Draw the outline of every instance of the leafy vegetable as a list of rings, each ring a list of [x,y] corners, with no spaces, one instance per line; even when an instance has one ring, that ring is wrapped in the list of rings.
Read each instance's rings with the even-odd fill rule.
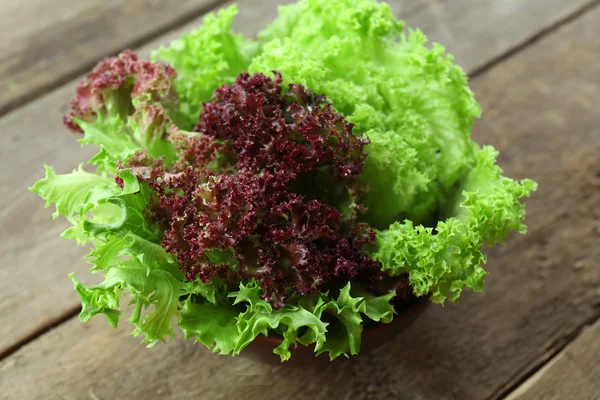
[[[83,144],[95,144],[101,148],[101,152],[91,160],[92,164],[100,165],[107,170],[114,173],[114,166],[117,161],[126,159],[139,149],[146,149],[152,156],[159,157],[163,156],[169,161],[173,156],[172,146],[165,140],[173,124],[168,114],[169,110],[173,110],[177,99],[172,87],[172,82],[176,74],[174,69],[166,65],[140,60],[134,52],[127,50],[116,57],[108,58],[100,62],[86,78],[81,81],[71,102],[71,113],[64,117],[64,123],[71,131],[85,134],[79,141]]]
[[[192,302],[189,297],[183,304],[181,314],[179,318],[179,325],[184,333],[186,339],[196,338],[196,341],[204,344],[210,349],[221,354],[229,354],[233,352],[239,339],[240,334],[236,323],[236,319],[239,315],[239,311],[231,306],[225,305],[212,304],[208,302],[204,303]]]
[[[524,207],[518,200],[529,195],[536,188],[536,184],[529,179],[519,183],[501,176],[501,170],[495,163],[497,153],[492,147],[486,147],[477,154],[477,163],[465,180],[461,188],[462,194],[451,208],[453,217],[438,223],[435,229],[416,226],[408,220],[403,223],[397,222],[391,225],[389,230],[378,232],[377,241],[377,250],[372,256],[382,262],[384,270],[389,270],[392,275],[408,274],[416,295],[421,296],[431,293],[431,300],[441,303],[447,298],[455,302],[465,285],[477,291],[483,291],[485,272],[481,265],[486,259],[481,250],[484,244],[493,245],[505,241],[512,229],[523,233],[527,231],[522,221],[524,217]]]
[[[332,360],[341,355],[349,353],[355,356],[360,350],[360,340],[362,332],[362,317],[359,313],[366,313],[366,307],[363,297],[352,298],[350,294],[350,282],[340,291],[337,301],[330,301],[316,308],[315,312],[320,316],[326,312],[333,316],[338,321],[330,327],[325,341],[322,347],[316,349],[318,355],[328,351]],[[381,319],[379,315],[375,317]]]
[[[363,178],[373,189],[364,198],[369,211],[366,220],[380,228],[407,217],[414,221],[426,221],[473,165],[476,149],[470,137],[473,120],[480,115],[480,108],[468,87],[465,74],[444,51],[443,47],[436,44],[430,49],[425,46],[426,38],[419,30],[403,31],[404,24],[394,18],[388,4],[366,0],[306,0],[283,7],[277,20],[260,34],[264,51],[253,60],[249,68],[251,72],[269,72],[274,69],[280,70],[285,83],[300,83],[326,96],[340,112],[371,140]]]
[[[81,320],[86,321],[98,314],[105,314],[113,327],[117,327],[118,318],[121,313],[118,308],[123,289],[129,291],[132,298],[130,304],[134,307],[129,322],[133,324],[136,328],[133,333],[136,337],[140,333],[146,334],[142,342],[148,342],[151,347],[158,341],[164,341],[165,337],[170,336],[174,338],[175,332],[171,321],[178,313],[179,296],[183,294],[184,283],[176,279],[167,271],[160,269],[148,271],[147,267],[134,259],[124,262],[120,262],[108,271],[104,282],[94,287],[87,287],[79,283],[72,273],[70,276],[81,299],[82,303]],[[152,311],[148,310],[153,306]]]
[[[360,207],[352,204],[364,158],[363,147],[365,142],[352,134],[352,128],[340,115],[333,112],[323,96],[314,96],[299,85],[291,86],[289,91],[281,94],[278,78],[274,81],[261,74],[251,76],[242,73],[233,85],[224,85],[215,92],[213,101],[206,103],[197,128],[204,135],[188,137],[189,146],[178,145],[185,160],[176,162],[177,166],[187,166],[184,170],[157,168],[150,174],[140,174],[139,179],[149,176],[160,206],[154,209],[153,220],[161,226],[164,233],[162,244],[167,251],[175,255],[188,280],[199,278],[206,283],[216,277],[234,282],[255,277],[263,291],[262,296],[276,308],[282,307],[291,293],[304,295],[320,290],[326,290],[332,280],[359,277],[367,283],[381,278],[381,266],[362,252],[365,245],[372,244],[373,231],[364,224],[357,224],[354,211]],[[228,140],[235,152],[236,168],[222,170],[219,175],[207,170],[218,149],[214,140]],[[318,195],[296,193],[299,187],[317,177],[329,183]],[[200,148],[201,156],[189,156],[192,148]]]
[[[30,188],[72,224],[62,236],[90,246],[90,272],[104,275],[103,283],[86,287],[70,275],[82,302],[81,320],[103,313],[115,328],[125,307],[130,309],[134,335],[143,334],[150,346],[174,336],[177,323],[187,340],[193,338],[219,354],[239,354],[260,335],[279,336],[280,343],[273,352],[288,361],[296,345],[313,346],[317,355],[328,353],[330,358],[358,354],[365,324],[390,323],[398,311],[411,306],[417,296],[429,296],[433,302],[456,301],[465,287],[483,291],[485,273],[483,247],[503,243],[513,231],[525,233],[523,200],[537,188],[532,180],[515,181],[504,177],[496,164],[497,150],[473,143],[470,128],[481,112],[463,72],[440,45],[426,46],[426,36],[395,19],[388,5],[370,0],[303,0],[281,8],[279,17],[251,41],[231,31],[236,6],[206,16],[204,25],[154,53],[154,63],[141,60],[131,50],[101,61],[77,88],[65,126],[81,135],[79,142],[101,149],[89,162],[96,170],[88,173],[82,166],[62,176],[46,165],[46,176]],[[126,293],[132,300],[123,308]]]
[[[111,180],[103,176],[86,172],[81,165],[70,174],[61,175],[57,175],[52,167],[45,166],[46,173],[46,177],[40,180],[33,185],[30,190],[46,200],[47,207],[51,204],[55,204],[56,210],[53,217],[64,216],[72,223],[80,211],[80,207],[90,190],[100,185],[110,184]]]
[[[238,354],[259,335],[267,335],[275,329],[282,334],[282,342],[274,351],[284,362],[290,358],[292,349],[299,344],[304,345],[314,345],[316,354],[329,353],[331,360],[341,355],[357,354],[360,348],[363,314],[373,317],[378,321],[385,319],[392,308],[383,306],[393,295],[367,298],[350,296],[351,287],[349,282],[341,291],[337,300],[329,299],[326,293],[316,293],[309,296],[295,297],[281,309],[273,309],[269,303],[260,298],[261,289],[255,281],[250,281],[247,285],[240,284],[239,291],[229,294],[235,299],[233,305],[246,305],[245,311],[239,312],[231,305],[204,303],[185,302],[179,322],[187,339],[194,338],[220,354]],[[323,322],[325,317],[334,322]],[[379,306],[387,309],[379,311]],[[372,308],[373,303],[380,305]]]

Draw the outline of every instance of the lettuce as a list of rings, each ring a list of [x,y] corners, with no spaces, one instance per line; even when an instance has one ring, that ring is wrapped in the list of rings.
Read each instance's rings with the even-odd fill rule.
[[[501,170],[495,163],[497,152],[491,147],[486,147],[476,154],[476,165],[462,183],[454,203],[449,203],[447,213],[452,216],[445,220],[438,222],[435,228],[427,228],[421,225],[416,226],[409,220],[393,223],[388,230],[377,232],[377,248],[372,257],[382,262],[383,268],[393,275],[409,274],[411,285],[418,296],[430,294],[433,302],[443,303],[445,299],[456,301],[464,287],[469,287],[477,291],[483,291],[485,272],[480,264],[487,262],[482,250],[484,244],[492,246],[506,240],[511,231],[515,230],[524,234],[527,227],[522,223],[525,214],[524,207],[519,200],[530,195],[538,186],[529,179],[517,182],[501,176]]]
[[[81,165],[70,174],[61,175],[57,175],[52,167],[45,165],[46,176],[33,185],[30,190],[46,200],[46,208],[53,204],[55,205],[54,219],[61,215],[72,223],[80,211],[80,207],[90,190],[100,185],[112,184],[111,179],[100,175],[86,172]]]
[[[363,199],[369,210],[366,220],[376,227],[385,228],[395,221],[409,218],[416,222],[425,222],[454,190],[455,186],[475,164],[476,145],[471,141],[471,130],[474,119],[480,115],[480,108],[468,86],[466,76],[439,44],[428,49],[425,35],[417,30],[404,31],[403,23],[395,19],[388,5],[368,0],[306,0],[281,8],[279,18],[259,35],[263,43],[263,52],[252,60],[249,71],[267,73],[274,69],[280,70],[285,83],[301,83],[319,93],[324,93],[340,112],[371,140],[363,178],[373,188]]]
[[[101,61],[77,88],[65,126],[80,135],[79,143],[100,147],[86,171],[82,166],[62,176],[46,165],[46,176],[30,188],[72,224],[61,236],[89,246],[90,272],[104,275],[102,283],[88,287],[70,275],[82,303],[81,321],[102,313],[115,328],[126,308],[130,310],[129,322],[149,346],[175,337],[176,325],[190,338],[219,354],[239,354],[260,335],[277,335],[282,341],[273,351],[285,362],[297,345],[314,346],[316,355],[327,353],[331,359],[358,354],[365,323],[392,323],[396,305],[426,295],[435,303],[456,302],[464,289],[484,290],[484,248],[505,242],[512,232],[526,233],[524,199],[537,189],[534,181],[506,179],[496,164],[498,152],[490,146],[479,147],[471,138],[472,124],[481,113],[464,72],[440,44],[426,45],[426,36],[395,19],[388,5],[370,0],[303,0],[281,8],[278,18],[253,40],[231,32],[236,6],[206,16],[204,25],[153,53],[154,62],[141,61],[131,50]]]
[[[520,184],[500,176],[501,170],[495,164],[495,152],[490,146],[482,149],[471,140],[472,124],[482,111],[468,85],[465,73],[438,43],[428,49],[425,35],[417,30],[404,31],[404,25],[394,18],[388,5],[367,0],[306,0],[282,8],[278,19],[259,35],[264,51],[252,60],[250,72],[280,70],[285,83],[298,82],[326,95],[339,111],[370,139],[362,178],[371,188],[362,199],[368,210],[365,220],[379,229],[374,259],[381,261],[384,269],[395,275],[408,274],[416,295],[431,294],[433,301],[442,303],[446,298],[455,302],[464,286],[482,291],[485,273],[480,265],[486,261],[481,251],[483,244],[493,245],[505,241],[511,229],[524,233],[524,210],[519,200],[535,190],[535,184],[528,179]]]
[[[193,338],[219,354],[238,354],[259,335],[280,334],[283,342],[273,350],[284,362],[291,357],[291,350],[298,345],[314,345],[316,355],[327,353],[332,360],[341,355],[349,356],[359,353],[363,318],[389,323],[394,313],[392,303],[394,291],[378,297],[357,285],[353,289],[349,281],[335,297],[326,292],[315,292],[306,296],[295,295],[282,307],[276,308],[263,298],[263,290],[254,279],[240,284],[237,291],[215,282],[186,281],[174,256],[162,248],[160,230],[147,216],[152,189],[129,169],[119,169],[115,179],[110,179],[102,167],[98,173],[88,173],[81,167],[69,174],[58,175],[48,166],[47,175],[30,189],[57,207],[56,215],[65,216],[73,225],[64,236],[90,245],[92,249],[87,258],[93,266],[89,272],[104,274],[104,282],[94,286],[83,285],[70,273],[71,279],[82,303],[80,319],[84,321],[103,313],[111,325],[116,328],[123,311],[121,304],[126,293],[130,298],[131,317],[127,320],[134,326],[133,335],[144,335],[143,342],[151,346],[175,335],[174,324],[175,320],[187,339]],[[232,263],[233,253],[213,249],[206,252],[208,259],[217,265]],[[101,140],[94,142],[114,152],[130,143],[128,135],[122,138],[107,135],[108,145]],[[84,132],[98,130],[99,123],[92,128],[86,123],[80,122]],[[117,166],[118,160],[106,157],[104,165]]]
[[[143,343],[148,342],[152,346],[168,337],[175,338],[175,331],[173,325],[173,317],[179,314],[178,308],[180,295],[184,294],[184,283],[176,278],[166,270],[159,268],[148,271],[148,267],[135,259],[119,262],[107,272],[105,280],[99,285],[92,287],[85,286],[78,282],[72,273],[70,276],[82,301],[82,309],[80,315],[81,321],[87,321],[96,314],[104,314],[113,327],[117,327],[119,317],[122,313],[119,306],[123,290],[130,292],[132,299],[128,305],[133,307],[129,321],[135,328],[132,335],[144,334]]]
[[[89,162],[98,166],[99,170],[114,173],[117,161],[124,160],[138,150],[144,150],[154,157],[163,157],[170,163],[174,155],[172,145],[166,140],[173,124],[172,117],[178,114],[176,108],[176,97],[172,83],[176,75],[175,69],[166,65],[140,60],[137,54],[129,50],[124,50],[119,56],[102,59],[86,77],[80,81],[70,105],[70,111],[63,119],[65,125],[71,132],[84,134],[79,143],[99,145],[101,151]]]
[[[81,320],[86,321],[96,314],[104,314],[112,325],[116,328],[120,314],[120,301],[123,291],[131,293],[133,310],[129,321],[135,326],[134,335],[145,334],[144,342],[148,342],[152,345],[168,336],[175,336],[171,318],[178,314],[179,298],[188,284],[183,281],[177,267],[173,268],[174,259],[157,242],[157,233],[148,223],[143,215],[148,199],[148,189],[140,186],[136,178],[127,171],[121,171],[119,175],[124,182],[122,189],[115,182],[101,175],[89,173],[80,168],[69,174],[57,175],[47,166],[47,176],[35,184],[31,189],[56,207],[56,213],[65,216],[78,229],[70,231],[79,242],[92,244],[93,248],[87,259],[94,265],[90,272],[105,272],[105,280],[97,286],[88,287],[81,284],[70,274],[82,302]]]

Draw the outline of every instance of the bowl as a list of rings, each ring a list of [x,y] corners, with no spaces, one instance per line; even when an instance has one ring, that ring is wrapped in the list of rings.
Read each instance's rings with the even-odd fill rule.
[[[242,351],[241,355],[271,365],[279,365],[285,367],[299,367],[326,366],[348,362],[355,358],[374,350],[394,338],[402,331],[411,325],[430,303],[429,297],[421,297],[394,317],[393,321],[387,324],[379,323],[364,329],[361,336],[361,347],[359,355],[348,357],[340,356],[331,362],[327,353],[316,357],[314,350],[314,344],[306,345],[298,344],[296,348],[291,348],[291,359],[282,363],[279,355],[273,353],[274,349],[281,344],[283,338],[279,336],[259,336]]]

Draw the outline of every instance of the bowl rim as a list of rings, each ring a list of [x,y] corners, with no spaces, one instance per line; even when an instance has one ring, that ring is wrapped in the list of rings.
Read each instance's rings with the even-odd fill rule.
[[[362,340],[376,336],[381,332],[391,328],[393,325],[400,325],[408,320],[409,321],[417,314],[421,313],[430,302],[430,296],[422,296],[400,313],[396,314],[391,322],[387,323],[378,322],[374,325],[363,330],[361,337]],[[258,335],[253,341],[253,343],[275,347],[279,346],[283,341],[283,337],[274,335],[270,336]],[[315,342],[307,345],[296,343],[297,347],[315,347]]]

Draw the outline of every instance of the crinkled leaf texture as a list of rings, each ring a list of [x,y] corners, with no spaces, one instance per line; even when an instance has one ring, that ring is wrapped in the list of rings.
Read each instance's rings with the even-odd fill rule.
[[[372,189],[361,199],[369,209],[365,220],[380,230],[373,257],[383,263],[383,268],[393,275],[408,274],[417,295],[432,294],[432,301],[456,300],[464,286],[482,291],[485,273],[481,266],[486,260],[481,251],[483,244],[493,245],[504,241],[512,229],[524,233],[524,209],[519,200],[535,190],[535,184],[528,179],[520,183],[500,176],[501,171],[495,164],[495,151],[490,147],[482,149],[470,138],[473,122],[480,114],[480,108],[469,88],[466,75],[440,45],[426,46],[426,36],[418,30],[404,30],[403,23],[395,19],[388,5],[369,0],[304,0],[281,8],[279,18],[259,35],[262,51],[250,64],[249,71],[267,73],[274,69],[280,71],[285,83],[300,83],[326,95],[338,110],[371,140],[362,178]]]
[[[46,208],[54,203],[56,210],[53,217],[63,216],[67,218],[70,222],[74,221],[80,211],[80,207],[90,190],[100,185],[110,185],[112,180],[103,176],[86,172],[81,165],[70,174],[57,175],[52,167],[45,166],[46,177],[36,182],[30,189],[32,192],[36,193],[46,201]]]
[[[125,182],[122,189],[112,180],[100,175],[85,172],[81,167],[69,174],[57,175],[47,166],[47,176],[31,188],[48,202],[56,204],[57,214],[65,216],[73,225],[68,236],[84,243],[89,243],[94,247],[87,259],[94,265],[92,272],[101,271],[106,273],[104,282],[94,287],[87,287],[81,284],[71,275],[73,281],[82,301],[81,319],[86,321],[94,315],[102,313],[106,315],[111,325],[116,326],[120,313],[120,301],[123,291],[128,291],[131,296],[132,315],[129,320],[135,327],[134,334],[145,333],[144,341],[153,344],[169,336],[174,336],[173,319],[178,313],[179,298],[189,284],[183,281],[171,255],[166,253],[157,241],[158,235],[143,216],[148,201],[148,189],[140,185],[135,177],[127,170],[120,171],[120,178]]]
[[[172,83],[176,74],[175,70],[167,65],[140,60],[138,55],[132,51],[126,50],[117,56],[102,59],[87,76],[81,80],[70,103],[70,113],[64,117],[64,125],[73,132],[83,134],[80,140],[81,144],[94,144],[100,146],[100,152],[89,162],[102,171],[116,173],[116,163],[124,160],[138,150],[143,150],[153,157],[164,157],[167,163],[171,162],[174,156],[174,148],[167,138],[174,125],[173,120],[175,116],[177,99]]]
[[[343,288],[335,300],[326,293],[315,293],[308,296],[298,296],[293,298],[283,308],[275,309],[267,302],[260,298],[261,288],[253,281],[246,284],[240,284],[239,291],[228,294],[234,299],[232,304],[212,303],[210,301],[194,302],[189,297],[184,303],[179,323],[187,339],[194,338],[220,354],[238,354],[260,335],[278,335],[282,337],[282,342],[274,351],[284,362],[291,357],[291,352],[298,344],[314,346],[316,354],[328,353],[332,360],[341,355],[357,354],[360,349],[360,339],[363,327],[362,323],[365,316],[377,321],[390,322],[394,307],[389,303],[394,293],[378,297],[364,291],[366,297],[352,296],[350,282]]]
[[[229,354],[233,352],[239,339],[239,331],[236,323],[236,319],[239,315],[239,311],[229,305],[213,304],[209,302],[199,303],[193,303],[189,297],[183,304],[181,314],[179,318],[179,325],[183,332],[186,339],[196,338],[196,341],[204,344],[215,352],[222,354]]]
[[[495,164],[497,153],[492,147],[485,147],[476,154],[476,165],[463,182],[454,204],[450,203],[447,213],[453,216],[438,223],[435,229],[414,225],[411,221],[397,222],[391,225],[389,229],[378,233],[376,250],[372,256],[382,262],[384,268],[393,275],[408,274],[415,293],[420,296],[431,293],[431,300],[442,304],[445,299],[456,301],[464,287],[469,287],[477,291],[483,291],[485,272],[481,266],[487,260],[481,250],[484,244],[494,245],[505,241],[513,229],[524,234],[527,227],[523,224],[524,214],[524,207],[519,200],[530,195],[537,185],[532,181],[527,179],[520,183],[501,176],[501,169]]]
[[[123,291],[128,291],[132,299],[129,305],[134,307],[129,320],[135,327],[134,333],[135,337],[142,332],[145,336],[142,342],[148,342],[151,347],[158,341],[164,341],[167,336],[175,338],[175,331],[173,325],[173,318],[179,314],[178,308],[179,298],[184,293],[185,285],[181,280],[175,279],[171,273],[165,270],[158,268],[149,271],[147,267],[135,259],[120,262],[111,268],[106,275],[104,282],[94,287],[88,287],[79,283],[72,273],[70,276],[82,301],[82,310],[80,314],[80,320],[87,321],[96,314],[105,314],[112,326],[116,328],[120,314],[120,302]]]
[[[433,301],[456,300],[465,285],[481,291],[485,272],[480,265],[486,260],[481,251],[483,244],[493,245],[504,241],[511,230],[524,231],[524,209],[519,201],[535,189],[535,184],[527,179],[521,183],[501,177],[491,148],[481,149],[471,138],[472,124],[482,111],[468,85],[467,76],[440,44],[426,45],[426,36],[418,30],[406,30],[403,23],[394,17],[388,5],[370,0],[303,0],[281,8],[277,19],[259,34],[259,46],[247,69],[252,72],[280,71],[284,84],[298,83],[324,94],[345,117],[356,124],[356,131],[365,133],[371,140],[362,178],[372,189],[361,199],[369,209],[365,220],[380,230],[378,248],[372,255],[383,263],[385,269],[395,274],[408,273],[418,295],[433,294]],[[183,52],[202,43],[214,29],[206,25],[202,38],[189,35],[172,46],[170,61],[179,69],[179,60],[204,60],[197,51]],[[238,53],[242,42],[240,38],[227,52],[220,46],[215,57],[224,60]],[[221,15],[220,27],[229,29],[233,10]],[[219,62],[214,65],[230,65]]]
[[[334,300],[327,292],[293,297],[283,308],[275,309],[260,297],[262,290],[255,281],[240,285],[239,290],[229,293],[229,297],[218,294],[214,283],[186,282],[173,257],[160,246],[157,233],[144,216],[149,194],[147,183],[140,184],[129,170],[120,170],[119,175],[123,183],[123,188],[107,178],[78,169],[71,174],[57,175],[48,168],[48,176],[32,188],[50,203],[55,203],[60,215],[68,216],[73,225],[68,236],[93,246],[87,260],[94,265],[90,271],[103,273],[106,279],[97,286],[89,287],[78,282],[72,273],[70,276],[82,301],[81,321],[86,321],[98,314],[104,314],[112,326],[116,327],[122,312],[122,297],[127,293],[130,298],[131,316],[128,321],[135,326],[133,335],[144,334],[144,341],[152,345],[175,335],[173,324],[176,318],[186,338],[194,338],[220,354],[238,354],[259,335],[280,335],[283,341],[274,351],[284,361],[290,358],[292,349],[299,344],[314,345],[316,354],[329,353],[331,360],[342,355],[358,354],[363,320],[369,318],[375,321],[390,322],[394,311],[390,302],[394,293],[376,297],[357,286],[352,291],[349,282]],[[230,255],[214,251],[211,255],[215,262],[227,262]]]
[[[174,336],[176,320],[187,339],[193,338],[220,354],[238,354],[259,335],[279,335],[283,340],[274,352],[287,361],[295,345],[313,345],[317,354],[328,353],[331,359],[358,353],[364,320],[391,323],[395,312],[391,302],[395,292],[377,297],[354,282],[334,291],[291,296],[285,305],[277,309],[261,298],[261,289],[253,279],[233,288],[225,282],[187,282],[175,258],[161,247],[162,232],[145,214],[152,200],[149,183],[139,181],[123,164],[141,149],[154,158],[164,156],[166,165],[175,162],[176,149],[170,141],[172,129],[191,130],[216,87],[233,81],[242,71],[270,73],[280,70],[284,87],[289,83],[301,84],[324,96],[354,126],[354,132],[368,136],[367,157],[360,179],[370,187],[357,199],[369,208],[363,219],[378,230],[376,244],[369,253],[392,276],[408,276],[416,296],[429,295],[434,302],[456,301],[464,287],[483,290],[483,246],[503,243],[512,231],[525,232],[523,199],[537,188],[531,179],[518,182],[501,176],[494,148],[477,146],[471,139],[471,127],[481,110],[468,86],[466,75],[440,45],[426,46],[426,38],[419,30],[405,30],[386,4],[368,0],[304,0],[281,8],[279,17],[253,41],[231,32],[236,6],[208,15],[203,26],[157,51],[154,57],[170,63],[174,68],[140,61],[131,51],[103,61],[79,86],[66,126],[83,135],[79,142],[99,146],[100,152],[90,161],[97,173],[86,172],[81,166],[70,174],[58,175],[48,166],[45,177],[30,188],[57,209],[53,216],[63,215],[72,225],[62,236],[90,246],[91,272],[104,274],[104,281],[93,287],[83,285],[70,275],[82,301],[82,321],[103,313],[115,328],[123,311],[122,295],[129,294],[134,335],[142,334],[150,345]],[[215,265],[231,265],[232,253],[216,250],[205,255]]]

